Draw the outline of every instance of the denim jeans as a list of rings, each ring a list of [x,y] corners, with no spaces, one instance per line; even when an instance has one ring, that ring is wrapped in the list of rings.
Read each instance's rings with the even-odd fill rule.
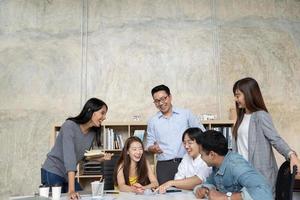
[[[58,185],[62,186],[62,188],[61,192],[63,193],[67,193],[68,191],[68,181],[64,178],[55,174],[45,170],[46,169],[41,168],[41,183],[44,185],[50,185],[48,186]],[[80,185],[75,178],[75,191],[79,191],[83,189],[81,187]]]

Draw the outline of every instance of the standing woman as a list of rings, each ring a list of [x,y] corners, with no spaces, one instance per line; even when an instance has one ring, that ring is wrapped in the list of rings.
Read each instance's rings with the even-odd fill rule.
[[[256,168],[259,172],[263,174],[273,189],[273,194],[275,194],[275,186],[278,169],[273,151],[272,146],[289,161],[290,159],[291,167],[295,164],[299,170],[300,168],[300,162],[296,154],[280,136],[274,126],[270,115],[266,107],[258,84],[256,80],[248,77],[237,81],[233,87],[233,91],[235,98],[237,115],[237,119],[233,131],[233,150],[238,152]]]
[[[47,157],[41,169],[41,178],[42,184],[53,185],[57,184],[62,185],[62,192],[68,192],[69,199],[79,199],[79,194],[75,191],[82,190],[79,184],[75,179],[75,174],[77,170],[77,163],[83,159],[85,151],[90,149],[94,141],[99,148],[101,144],[100,138],[101,130],[101,123],[106,119],[106,115],[108,108],[106,104],[103,101],[96,98],[90,98],[85,104],[82,110],[78,116],[69,118],[64,122],[56,139],[55,144],[51,150],[47,155]],[[105,156],[104,159],[109,159],[109,156]],[[98,160],[102,162],[103,158]]]

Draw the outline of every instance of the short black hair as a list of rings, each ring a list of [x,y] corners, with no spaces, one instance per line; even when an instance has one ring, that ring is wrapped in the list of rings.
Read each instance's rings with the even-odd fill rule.
[[[170,89],[166,86],[162,84],[163,85],[159,85],[153,88],[151,91],[152,97],[156,92],[160,91],[164,91],[168,94],[166,95],[170,95]]]
[[[203,134],[203,132],[200,128],[196,127],[193,127],[186,129],[183,134],[182,137],[182,141],[184,141],[185,134],[186,135],[188,135],[191,140],[196,140],[197,137]]]
[[[222,156],[224,156],[227,154],[228,150],[228,146],[226,138],[225,138],[221,132],[213,130],[208,130],[203,133],[203,134],[196,138],[196,142],[199,144],[201,144],[203,151],[204,151],[208,154],[211,151],[213,151],[218,154]]]

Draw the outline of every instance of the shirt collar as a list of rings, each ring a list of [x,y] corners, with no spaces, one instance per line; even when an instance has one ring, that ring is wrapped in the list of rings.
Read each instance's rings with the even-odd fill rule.
[[[229,157],[230,157],[232,153],[233,152],[229,151],[224,158],[224,159],[220,167],[217,171],[216,174],[223,175],[224,175],[225,171],[229,161]]]
[[[172,110],[172,114],[179,114],[179,112],[178,108],[172,106],[171,108]],[[163,114],[160,110],[158,113],[158,118],[164,117],[163,116]]]

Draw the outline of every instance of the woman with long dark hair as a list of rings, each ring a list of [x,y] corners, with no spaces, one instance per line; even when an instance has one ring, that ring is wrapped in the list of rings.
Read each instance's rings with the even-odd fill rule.
[[[280,136],[274,126],[270,115],[266,107],[258,84],[256,80],[248,77],[237,81],[233,87],[233,93],[235,97],[235,100],[237,116],[236,122],[233,131],[233,150],[238,152],[247,160],[259,171],[263,174],[273,189],[273,194],[275,194],[275,186],[278,169],[273,151],[272,146],[288,160],[290,160],[292,170],[294,164],[300,169],[300,162],[296,154]]]
[[[117,186],[120,191],[127,192],[133,192],[143,194],[145,189],[150,189],[158,186],[158,182],[152,170],[144,152],[144,147],[142,141],[138,137],[132,136],[126,140],[120,157],[115,168],[114,173],[114,180],[115,186]]]
[[[93,141],[99,148],[101,144],[100,138],[101,134],[101,124],[106,118],[108,107],[102,100],[95,98],[90,98],[85,104],[81,112],[75,117],[68,118],[63,124],[57,137],[54,145],[50,152],[49,152],[41,170],[41,178],[42,184],[51,185],[62,185],[62,192],[68,192],[69,199],[79,199],[79,194],[75,191],[82,190],[79,184],[75,179],[75,174],[77,170],[77,163],[84,158],[85,151],[90,149],[93,145]],[[102,158],[97,160],[101,161],[104,159],[110,159],[111,155],[107,155]]]

